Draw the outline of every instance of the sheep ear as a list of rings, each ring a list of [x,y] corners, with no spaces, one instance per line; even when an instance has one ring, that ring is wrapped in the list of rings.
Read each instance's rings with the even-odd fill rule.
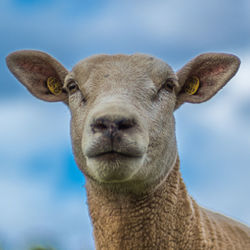
[[[205,102],[213,96],[235,75],[238,70],[240,63],[239,58],[235,56],[230,54],[218,53],[207,53],[200,55],[189,62],[182,68],[176,73],[178,77],[180,86],[177,92],[177,100],[175,109],[177,109],[181,104],[185,102],[194,103],[198,103]]]
[[[20,82],[35,96],[40,99],[51,102],[62,101],[66,102],[67,98],[67,94],[62,88],[64,81],[65,77],[69,72],[55,59],[49,55],[43,52],[31,50],[22,50],[9,54],[6,59],[6,62],[9,69]]]

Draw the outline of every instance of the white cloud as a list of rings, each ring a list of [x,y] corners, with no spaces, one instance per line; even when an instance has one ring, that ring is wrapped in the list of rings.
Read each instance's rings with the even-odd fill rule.
[[[26,156],[33,153],[41,148],[54,149],[69,142],[69,113],[67,109],[64,105],[60,104],[43,103],[39,102],[32,97],[27,95],[27,98],[0,102],[0,120],[1,128],[0,132],[1,142],[0,148],[2,153],[6,155],[14,154],[19,157]]]
[[[243,1],[243,3],[228,4],[228,1],[211,1],[203,2],[196,0],[185,2],[179,0],[174,2],[173,0],[167,1],[162,0],[154,1],[129,1],[123,2],[111,1],[107,7],[97,16],[88,20],[82,19],[75,28],[79,36],[86,39],[86,32],[79,32],[83,30],[87,32],[92,39],[100,37],[105,38],[111,43],[122,37],[127,41],[127,39],[133,39],[137,42],[137,35],[144,42],[160,46],[180,46],[193,47],[198,46],[200,47],[217,45],[223,43],[224,46],[230,43],[230,38],[234,43],[239,37],[244,35],[243,30],[248,27],[247,19],[248,15],[244,7],[247,1]],[[237,16],[237,19],[232,19],[232,16]]]
[[[7,11],[3,11],[3,15],[0,18],[3,28],[8,22],[8,32],[11,31],[13,37],[14,29],[19,41],[19,47],[34,45],[37,47],[37,39],[44,42],[42,48],[70,48],[75,53],[75,49],[82,50],[77,54],[86,53],[91,48],[95,51],[103,50],[116,51],[117,47],[125,51],[138,49],[145,50],[155,50],[160,47],[164,51],[172,51],[173,49],[177,52],[184,48],[192,49],[196,48],[200,50],[206,48],[235,48],[235,44],[244,44],[249,39],[248,22],[248,12],[245,11],[248,5],[246,0],[239,3],[230,4],[225,0],[219,2],[215,1],[202,2],[197,0],[192,0],[187,2],[179,1],[166,1],[162,0],[154,1],[109,1],[105,4],[96,5],[95,11],[91,10],[87,15],[84,6],[80,6],[78,11],[71,7],[78,3],[73,2],[70,4],[64,1],[46,5],[42,8],[40,12],[34,11],[24,12],[14,8],[9,4],[4,7]],[[24,42],[27,36],[29,40]]]
[[[91,233],[90,222],[88,216],[87,207],[83,197],[83,191],[76,194],[65,195],[59,199],[54,187],[53,183],[41,182],[33,179],[25,179],[17,177],[6,178],[5,176],[1,176],[0,181],[1,210],[0,217],[0,238],[8,239],[11,249],[26,249],[31,242],[38,244],[42,244],[46,242],[51,245],[56,244],[61,250],[68,249],[74,250],[85,249],[93,249],[93,242]]]

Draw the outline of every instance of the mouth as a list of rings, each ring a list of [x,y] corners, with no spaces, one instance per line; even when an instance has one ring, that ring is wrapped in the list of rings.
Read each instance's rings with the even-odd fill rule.
[[[130,153],[118,152],[114,150],[110,150],[112,151],[103,152],[96,154],[94,154],[87,157],[91,158],[102,159],[108,159],[106,160],[110,159],[113,160],[111,159],[126,158],[141,158],[142,156],[141,154],[137,154],[133,153],[135,154]]]

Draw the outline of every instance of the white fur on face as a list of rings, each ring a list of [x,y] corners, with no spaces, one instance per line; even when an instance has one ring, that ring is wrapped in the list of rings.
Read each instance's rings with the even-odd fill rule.
[[[142,183],[142,185],[150,185],[165,178],[175,162],[177,153],[175,137],[175,127],[173,113],[176,100],[175,94],[163,90],[157,93],[161,87],[160,83],[165,81],[166,76],[173,73],[167,65],[163,75],[161,80],[157,74],[157,79],[153,79],[145,69],[140,67],[136,68],[118,60],[114,65],[109,62],[108,67],[104,64],[102,69],[101,65],[97,71],[91,72],[84,82],[80,79],[84,70],[78,65],[70,76],[74,76],[79,85],[80,90],[73,94],[69,99],[69,105],[71,110],[72,116],[71,128],[72,132],[72,141],[77,163],[84,173],[88,176],[101,183],[126,183],[133,182]],[[119,140],[115,141],[111,149],[109,139],[99,132],[93,133],[91,125],[95,119],[102,116],[107,117],[112,120],[118,117],[126,117],[134,119],[136,125],[132,128],[119,134]],[[127,157],[123,155],[113,156],[102,156],[94,157],[100,153],[113,150],[119,153],[132,155],[134,157]],[[127,68],[123,71],[124,63]]]
[[[83,132],[82,141],[82,150],[87,160],[87,164],[92,175],[100,182],[108,182],[127,181],[131,179],[135,173],[139,171],[140,167],[143,165],[149,142],[148,131],[143,124],[142,120],[139,119],[139,114],[135,112],[136,108],[127,104],[128,98],[124,98],[120,95],[116,97],[111,94],[110,96],[105,96],[99,99],[98,102],[90,112],[86,121],[87,125]],[[119,136],[119,140],[114,140],[111,149],[110,139],[99,132],[93,134],[91,127],[91,122],[100,116],[109,117],[112,119],[116,119],[116,117],[134,117],[138,123],[135,128],[133,128],[127,131],[123,131]],[[127,157],[123,156],[113,157],[109,159],[102,157],[91,157],[91,155],[100,153],[112,150],[123,153],[131,154],[135,157]],[[135,110],[132,113],[131,110]]]

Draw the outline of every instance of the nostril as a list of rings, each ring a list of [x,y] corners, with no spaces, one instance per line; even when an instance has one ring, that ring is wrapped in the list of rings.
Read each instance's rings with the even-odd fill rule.
[[[108,127],[104,120],[105,119],[98,119],[92,124],[91,125],[91,126],[94,132],[100,131],[104,131],[108,129]]]
[[[104,124],[98,123],[100,124],[96,124],[95,127],[95,128],[99,130],[103,130],[107,129],[107,126]]]
[[[122,131],[130,129],[130,128],[134,127],[135,123],[136,122],[132,119],[123,118],[121,119],[111,119],[103,118],[104,117],[96,119],[95,119],[91,125],[92,131],[94,133],[99,132],[107,134],[108,133],[114,135],[114,133],[118,131]]]
[[[123,119],[117,122],[118,131],[119,130],[124,130],[132,128],[135,124],[134,120],[127,119]]]

